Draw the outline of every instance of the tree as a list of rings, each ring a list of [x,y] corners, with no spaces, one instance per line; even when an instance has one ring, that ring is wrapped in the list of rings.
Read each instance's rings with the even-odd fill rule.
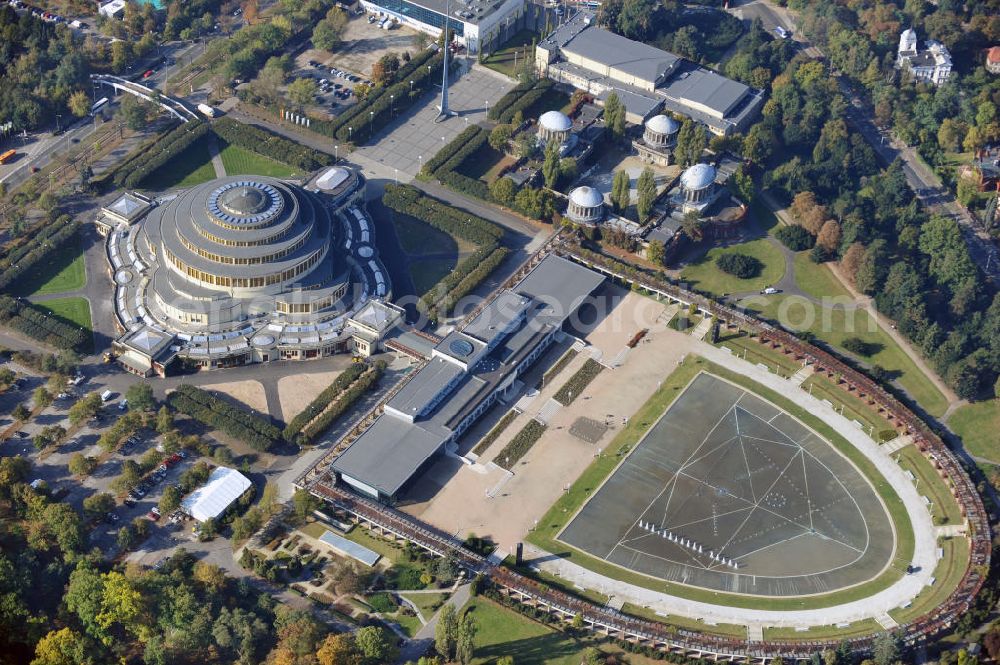
[[[503,152],[506,148],[513,135],[513,130],[511,125],[503,124],[498,124],[490,133],[488,143],[493,149],[499,152]]]
[[[901,653],[901,642],[899,634],[889,631],[877,633],[872,650],[872,659],[876,665],[893,665],[899,660]]]
[[[477,627],[474,616],[472,612],[465,612],[458,627],[456,642],[456,659],[463,665],[470,665],[474,654],[474,643]]]
[[[662,241],[654,240],[650,240],[647,245],[646,250],[646,259],[651,262],[657,265],[663,265],[665,261],[665,246]]]
[[[620,170],[614,173],[610,197],[612,205],[615,211],[620,214],[624,212],[628,207],[631,201],[630,190],[630,180],[628,172],[624,170]]]
[[[455,650],[458,633],[458,621],[455,608],[452,604],[445,604],[439,612],[437,624],[435,628],[435,650],[446,660],[451,660]]]
[[[707,137],[704,126],[689,119],[685,119],[682,124],[677,136],[677,142],[674,153],[680,167],[685,168],[698,162],[707,145]]]
[[[181,498],[180,491],[172,485],[168,485],[163,491],[160,499],[159,506],[161,513],[168,514],[174,511],[179,507]]]
[[[317,84],[315,80],[310,78],[299,78],[288,85],[287,89],[288,97],[291,102],[300,106],[307,106],[313,104],[318,90]]]
[[[701,241],[704,236],[704,226],[703,222],[699,216],[697,211],[693,210],[685,213],[681,221],[681,228],[684,234],[691,240],[695,242]]]
[[[514,181],[510,177],[504,176],[493,181],[489,186],[490,195],[499,203],[503,205],[510,206],[514,201],[517,191]]]
[[[391,83],[400,66],[400,62],[398,56],[393,53],[388,53],[373,64],[371,78],[375,85],[383,87]]]
[[[97,463],[96,458],[78,452],[72,456],[68,463],[68,469],[72,474],[80,476],[86,476],[91,474],[96,467]]]
[[[52,404],[53,400],[52,394],[44,387],[40,386],[33,391],[33,403],[36,408],[45,408]]]
[[[269,516],[274,514],[279,509],[278,487],[275,482],[268,481],[263,488],[259,505],[262,511]]]
[[[515,141],[515,152],[518,157],[522,159],[532,159],[535,155],[538,149],[538,142],[535,134],[528,132],[521,132]]]
[[[856,276],[865,254],[865,247],[859,242],[854,242],[848,248],[841,259],[840,264],[843,271],[846,276],[852,283],[856,285]]]
[[[344,560],[342,563],[335,567],[331,574],[331,582],[332,586],[337,593],[343,595],[352,595],[360,593],[365,589],[367,581],[365,576],[361,574],[356,566],[353,562]]]
[[[156,431],[161,434],[166,434],[173,429],[173,418],[172,414],[165,404],[158,410],[156,418]]]
[[[192,578],[204,585],[214,593],[218,593],[224,589],[226,582],[226,576],[224,571],[219,566],[202,561],[198,561],[194,565],[192,572]]]
[[[126,391],[125,396],[128,402],[128,408],[132,411],[151,411],[155,407],[155,403],[151,386],[147,383],[139,383],[131,385]]]
[[[398,651],[392,633],[382,626],[367,626],[357,630],[355,634],[355,644],[362,657],[362,662],[372,665],[377,665],[394,662]]]
[[[138,542],[136,531],[129,523],[120,528],[117,534],[116,541],[119,548],[123,551],[128,551],[133,549]]]
[[[334,50],[339,44],[344,30],[347,24],[347,14],[336,6],[329,11],[324,19],[317,23],[313,30],[312,36],[312,40],[315,47],[324,50]]]
[[[315,510],[319,508],[319,503],[318,499],[306,490],[297,490],[293,496],[293,500],[294,514],[297,520],[301,523]]]
[[[73,115],[79,118],[85,117],[91,111],[91,104],[90,99],[86,92],[81,90],[73,93],[67,100],[67,107]]]
[[[316,653],[317,665],[362,665],[362,655],[357,648],[353,636],[349,633],[342,633],[338,634],[328,634]]]
[[[869,295],[874,294],[885,279],[889,271],[888,264],[890,256],[885,240],[875,239],[868,247],[855,273],[855,286],[861,292]]]
[[[761,272],[763,268],[762,262],[755,257],[737,252],[727,252],[718,256],[715,260],[716,266],[724,272],[742,279],[749,279],[758,276]]]
[[[828,220],[822,226],[816,240],[816,245],[823,248],[827,253],[831,255],[835,253],[839,246],[841,235],[841,229],[839,224],[833,220]]]
[[[31,412],[24,403],[20,403],[12,410],[12,415],[15,420],[19,422],[27,421],[31,416]]]
[[[625,109],[623,105],[615,92],[611,92],[605,100],[604,111],[605,124],[614,139],[619,140],[623,138],[625,133]]]
[[[647,219],[652,211],[653,205],[657,195],[655,177],[652,170],[647,166],[641,173],[637,181],[637,211],[640,224]]]
[[[546,187],[550,189],[554,189],[558,183],[559,177],[559,145],[554,141],[550,141],[545,148],[543,165],[542,166],[542,173]]]
[[[83,501],[83,508],[85,512],[92,517],[100,516],[110,512],[114,509],[116,505],[114,497],[108,493],[99,493],[86,497]]]
[[[130,129],[138,131],[145,127],[147,120],[147,109],[144,102],[132,95],[124,95],[120,104],[119,113],[124,121],[126,126]]]
[[[89,665],[95,662],[91,654],[94,652],[94,648],[84,636],[69,628],[62,629],[47,633],[37,644],[35,650],[35,658],[31,661],[31,665]]]
[[[79,400],[70,407],[68,414],[71,425],[76,425],[94,416],[103,409],[103,404],[99,394],[95,391],[88,394]]]
[[[778,228],[774,234],[776,238],[789,249],[796,252],[811,249],[815,243],[815,238],[803,227],[799,225],[786,225]]]

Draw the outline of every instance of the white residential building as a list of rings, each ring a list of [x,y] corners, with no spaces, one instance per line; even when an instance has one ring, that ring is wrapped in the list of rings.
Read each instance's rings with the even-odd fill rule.
[[[952,59],[947,47],[942,43],[932,40],[926,40],[924,49],[919,49],[916,31],[911,28],[903,31],[901,35],[897,55],[896,68],[907,71],[917,80],[929,82],[935,85],[939,85],[946,82],[950,76],[952,68]]]

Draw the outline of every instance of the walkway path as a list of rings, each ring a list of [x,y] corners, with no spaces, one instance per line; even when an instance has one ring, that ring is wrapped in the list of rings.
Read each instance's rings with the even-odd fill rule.
[[[429,647],[433,643],[437,623],[441,612],[445,607],[451,605],[458,611],[467,603],[471,596],[469,583],[460,586],[442,606],[424,625],[410,641],[401,650],[398,662],[403,663],[410,661],[416,661],[420,656],[424,655]]]
[[[604,577],[568,560],[529,546],[527,556],[540,569],[566,580],[569,584],[597,591],[658,612],[701,619],[707,622],[784,627],[827,626],[834,623],[848,623],[885,614],[912,600],[931,580],[937,561],[937,543],[931,517],[913,484],[888,454],[829,405],[801,390],[788,381],[707,343],[692,340],[699,355],[739,373],[776,392],[830,425],[866,456],[890,483],[905,505],[912,521],[915,541],[912,563],[917,572],[902,577],[886,589],[866,598],[823,609],[779,611],[720,606],[679,597]]]
[[[211,162],[217,178],[221,178],[227,175],[225,167],[221,158],[218,140],[215,134],[210,132],[208,136],[207,148],[211,157]]]

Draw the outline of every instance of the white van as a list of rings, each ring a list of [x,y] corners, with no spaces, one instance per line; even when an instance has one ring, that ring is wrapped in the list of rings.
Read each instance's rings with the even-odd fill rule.
[[[113,394],[114,393],[110,390],[104,390],[106,391],[102,392],[101,397],[102,402],[106,402],[108,401],[112,398]]]
[[[781,39],[786,39],[790,37],[790,32],[780,26],[776,26],[774,31]]]

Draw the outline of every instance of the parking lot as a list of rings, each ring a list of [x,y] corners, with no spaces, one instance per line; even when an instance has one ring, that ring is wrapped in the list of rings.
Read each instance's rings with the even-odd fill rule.
[[[417,32],[404,26],[398,25],[390,30],[380,29],[378,22],[369,23],[369,15],[352,15],[343,34],[340,46],[333,52],[316,49],[308,49],[296,58],[296,67],[300,69],[306,66],[310,60],[318,61],[329,68],[338,68],[368,78],[371,73],[372,66],[383,56],[391,52],[400,56],[408,50],[412,55],[417,51],[418,41]]]

